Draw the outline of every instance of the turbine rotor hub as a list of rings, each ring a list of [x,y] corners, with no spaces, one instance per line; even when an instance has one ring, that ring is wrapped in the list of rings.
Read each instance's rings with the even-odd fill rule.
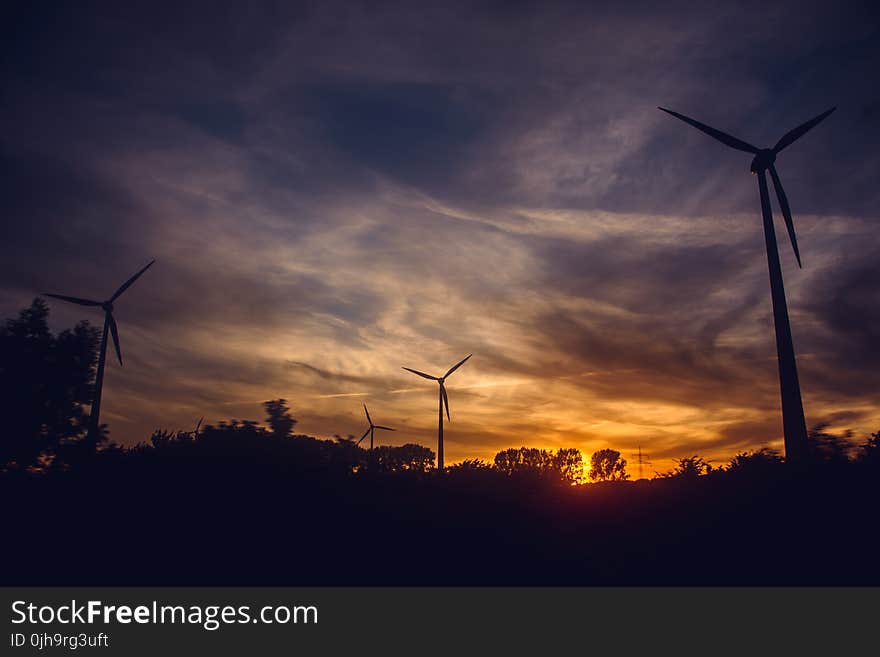
[[[107,301],[102,304],[102,308],[107,312],[112,312],[113,310],[113,306],[112,302]]]
[[[776,153],[771,149],[761,149],[755,156],[752,161],[750,169],[752,173],[758,173],[767,169],[775,163]]]

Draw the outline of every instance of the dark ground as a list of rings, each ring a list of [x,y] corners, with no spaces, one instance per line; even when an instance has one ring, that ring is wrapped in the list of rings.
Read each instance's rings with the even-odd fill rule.
[[[5,585],[801,585],[880,585],[880,544],[876,512],[880,482],[874,472],[852,465],[795,475],[781,465],[771,476],[709,475],[690,480],[666,479],[573,486],[476,474],[440,477],[433,475],[336,475],[298,472],[243,462],[174,463],[109,462],[46,476],[0,476],[0,493],[5,502],[3,552]]]

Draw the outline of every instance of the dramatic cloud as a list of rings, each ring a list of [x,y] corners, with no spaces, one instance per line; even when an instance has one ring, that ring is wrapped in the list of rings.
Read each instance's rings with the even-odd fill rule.
[[[401,370],[404,365],[439,374],[469,352],[475,355],[449,382],[452,415],[447,458],[483,457],[509,446],[642,449],[664,470],[672,457],[695,453],[721,460],[742,449],[780,444],[779,397],[766,262],[756,187],[747,155],[726,149],[656,109],[668,105],[763,145],[832,104],[840,107],[828,121],[780,157],[779,168],[794,210],[805,269],[798,270],[782,225],[777,226],[808,420],[863,432],[880,428],[878,339],[880,98],[872,81],[880,58],[877,15],[870,6],[790,3],[694,7],[693,3],[395,4],[205,5],[169,6],[93,3],[41,13],[23,7],[5,18],[0,139],[4,231],[0,307],[8,317],[43,291],[102,297],[151,258],[159,260],[116,306],[127,366],[108,368],[104,410],[114,438],[127,444],[145,439],[153,428],[190,427],[197,419],[262,418],[261,400],[289,398],[303,431],[322,436],[362,433],[362,402],[398,432],[381,440],[434,442],[437,386]],[[52,322],[58,327],[100,315],[52,302]]]

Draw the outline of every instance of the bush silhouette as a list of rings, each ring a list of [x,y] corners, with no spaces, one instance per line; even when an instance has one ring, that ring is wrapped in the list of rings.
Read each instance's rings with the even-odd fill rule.
[[[820,424],[813,427],[808,433],[808,452],[809,460],[813,465],[822,464],[839,466],[848,463],[852,454],[856,451],[851,430],[840,434],[829,433],[827,424]]]
[[[677,459],[677,463],[673,470],[667,472],[660,475],[660,478],[694,479],[705,474],[712,472],[712,466],[701,457],[696,455]]]
[[[755,476],[761,476],[777,474],[784,461],[779,453],[775,450],[766,447],[754,451],[738,453],[731,459],[726,468],[727,472],[740,475]]]

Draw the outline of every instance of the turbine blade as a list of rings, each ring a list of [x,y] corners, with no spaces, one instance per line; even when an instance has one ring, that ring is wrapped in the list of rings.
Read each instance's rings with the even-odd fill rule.
[[[370,415],[365,404],[364,403],[364,408],[368,422],[372,427],[373,424]]]
[[[55,298],[76,304],[86,306],[99,306],[103,304],[100,302],[84,299],[62,295],[48,293],[44,293],[44,296]]]
[[[371,428],[367,428],[367,429],[360,439],[355,443],[356,446],[360,444],[366,437],[369,433]]]
[[[139,271],[131,277],[121,286],[117,290],[110,299],[111,302],[115,300],[137,280],[155,261],[155,258]]]
[[[116,322],[112,314],[108,312],[108,317],[110,325],[110,330],[114,344],[115,350],[121,367],[123,364],[117,326]]]
[[[795,128],[784,135],[773,148],[774,152],[778,153],[785,148],[801,137],[836,110],[836,106],[819,115]]]
[[[406,370],[424,378],[435,381],[439,380],[438,377],[435,377],[407,367],[403,367],[402,369]]]
[[[684,115],[662,107],[657,108],[687,123],[709,135],[732,148],[742,151],[754,154],[758,153],[759,149],[750,144],[721,131],[704,124]]]
[[[375,425],[374,428],[377,429],[392,431],[396,431],[395,429],[385,426],[379,425]]]
[[[468,360],[473,354],[469,354],[469,355],[451,368],[447,371],[443,378],[447,378],[456,370]]]
[[[442,383],[440,386],[441,396],[443,400],[448,420],[451,421],[449,410],[448,396],[444,385]]]
[[[774,165],[769,167],[774,187],[775,188],[786,226],[793,248],[799,267],[802,267],[793,220],[786,195]]]

